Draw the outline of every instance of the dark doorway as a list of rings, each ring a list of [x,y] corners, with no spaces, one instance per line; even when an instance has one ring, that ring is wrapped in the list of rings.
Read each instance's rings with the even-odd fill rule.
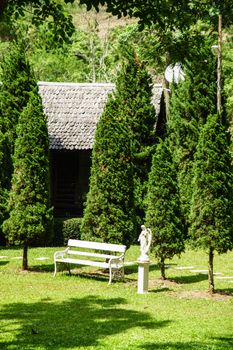
[[[85,201],[87,192],[88,192],[91,161],[91,150],[85,150],[79,151],[75,150],[71,151],[57,150],[51,150],[51,184],[52,204],[54,208],[54,217],[75,217],[82,216],[83,212],[83,205]]]

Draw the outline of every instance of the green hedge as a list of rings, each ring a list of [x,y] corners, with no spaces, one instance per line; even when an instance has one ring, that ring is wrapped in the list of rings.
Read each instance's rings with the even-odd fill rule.
[[[76,239],[80,239],[80,227],[82,218],[71,218],[69,219],[54,219],[54,237],[53,244],[56,246],[60,246],[67,245],[68,240],[71,238]]]

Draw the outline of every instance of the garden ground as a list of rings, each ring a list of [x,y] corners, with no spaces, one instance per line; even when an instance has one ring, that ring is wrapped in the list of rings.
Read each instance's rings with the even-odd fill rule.
[[[170,280],[164,282],[159,279],[159,270],[153,258],[149,276],[149,294],[137,295],[137,265],[126,267],[125,283],[118,281],[108,286],[108,277],[103,271],[80,267],[74,269],[71,277],[65,270],[53,278],[53,254],[58,248],[33,248],[29,250],[29,260],[30,272],[21,271],[21,249],[11,249],[1,248],[0,253],[0,350],[44,350],[51,349],[62,350],[67,349],[110,350],[152,350],[156,349],[163,350],[229,350],[233,348],[233,252],[215,256],[215,281],[217,293],[213,298],[207,294],[208,284],[206,272],[208,256],[203,252],[188,251],[180,257],[176,257],[168,263],[166,272]],[[139,253],[139,247],[131,247],[126,256],[126,261],[135,261]]]

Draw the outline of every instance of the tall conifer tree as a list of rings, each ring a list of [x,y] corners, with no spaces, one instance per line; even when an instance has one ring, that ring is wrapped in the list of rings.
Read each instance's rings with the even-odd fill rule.
[[[19,244],[23,244],[23,270],[28,268],[27,254],[28,246],[34,242],[39,238],[46,235],[51,219],[51,210],[49,207],[49,179],[48,138],[47,123],[43,113],[42,102],[37,90],[31,92],[29,101],[19,118],[19,122],[16,129],[17,137],[15,144],[15,151],[13,159],[14,172],[13,173],[11,190],[10,190],[8,206],[9,218],[3,224],[3,230],[10,243]]]
[[[93,160],[89,194],[83,220],[82,231],[83,236],[96,236],[105,241],[110,240],[111,236],[116,239],[119,234],[117,241],[129,244],[136,240],[135,223],[135,209],[138,228],[144,219],[144,205],[143,201],[145,196],[149,170],[151,165],[152,151],[155,140],[155,109],[151,102],[152,94],[152,85],[151,80],[143,64],[130,52],[127,56],[127,62],[117,78],[116,89],[107,106],[98,124],[93,152]],[[117,211],[112,209],[117,206]],[[124,217],[126,221],[123,225]]]
[[[183,225],[181,217],[180,204],[177,182],[177,178],[172,156],[166,141],[161,140],[156,149],[153,159],[151,171],[149,175],[149,179],[147,200],[146,223],[152,231],[152,249],[159,261],[161,273],[161,277],[165,280],[165,259],[171,259],[174,255],[179,254],[184,251],[184,236]]]
[[[211,41],[203,36],[200,40],[203,40],[200,51],[196,52],[194,49],[192,62],[186,62],[186,71],[185,80],[173,86],[168,120],[169,136],[172,145],[174,160],[177,167],[178,183],[180,194],[182,213],[184,217],[186,225],[186,232],[188,227],[188,219],[190,208],[190,202],[192,193],[193,163],[200,131],[206,121],[207,115],[215,112],[216,108],[216,59],[211,52]]]
[[[209,115],[207,122],[201,131],[196,153],[194,167],[193,192],[191,203],[190,220],[191,225],[189,231],[193,244],[197,247],[203,248],[209,252],[209,288],[210,294],[214,292],[213,264],[214,252],[222,253],[226,252],[233,247],[233,177],[232,160],[229,151],[229,147],[226,133],[226,129],[222,124],[218,115]]]
[[[26,44],[20,40],[10,43],[9,45],[7,53],[5,54],[1,63],[1,67],[2,71],[1,78],[2,85],[0,91],[0,119],[1,131],[3,135],[1,148],[3,149],[3,156],[1,159],[1,182],[3,187],[9,189],[10,187],[12,171],[12,156],[14,152],[14,144],[16,136],[16,128],[20,114],[29,101],[29,92],[37,87],[37,83],[26,56]]]
[[[148,175],[151,167],[153,148],[156,138],[155,130],[156,116],[155,108],[152,103],[152,81],[144,65],[131,50],[128,50],[127,62],[122,70],[119,74],[116,84],[116,96],[120,102],[119,107],[123,112],[125,114],[132,137],[132,159],[134,167],[134,183],[135,203],[137,219],[137,228],[139,229],[145,218],[145,212],[144,201],[147,190]]]
[[[81,230],[82,238],[114,243],[120,243],[129,246],[135,235],[135,220],[134,201],[133,172],[131,148],[131,137],[127,123],[127,120],[123,112],[119,110],[119,100],[110,97],[105,107],[105,109],[97,126],[92,158],[92,165],[90,181],[90,189],[87,198],[87,202],[84,214]]]
[[[10,43],[7,51],[1,63],[2,72],[1,77],[0,100],[0,169],[1,167],[0,177],[0,228],[6,216],[6,206],[9,190],[10,190],[12,173],[13,171],[12,158],[14,151],[14,144],[16,136],[16,127],[18,122],[19,116],[23,109],[28,103],[30,90],[35,89],[37,84],[26,57],[26,52],[25,43],[19,41]],[[0,231],[0,240],[4,240]]]

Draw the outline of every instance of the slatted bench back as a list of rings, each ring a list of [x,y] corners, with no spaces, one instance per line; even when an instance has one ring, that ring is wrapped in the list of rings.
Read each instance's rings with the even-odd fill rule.
[[[126,246],[124,245],[113,244],[107,243],[96,242],[79,240],[69,239],[68,242],[68,247],[72,247],[81,248],[98,250],[103,251],[107,251],[123,253],[126,251]]]

